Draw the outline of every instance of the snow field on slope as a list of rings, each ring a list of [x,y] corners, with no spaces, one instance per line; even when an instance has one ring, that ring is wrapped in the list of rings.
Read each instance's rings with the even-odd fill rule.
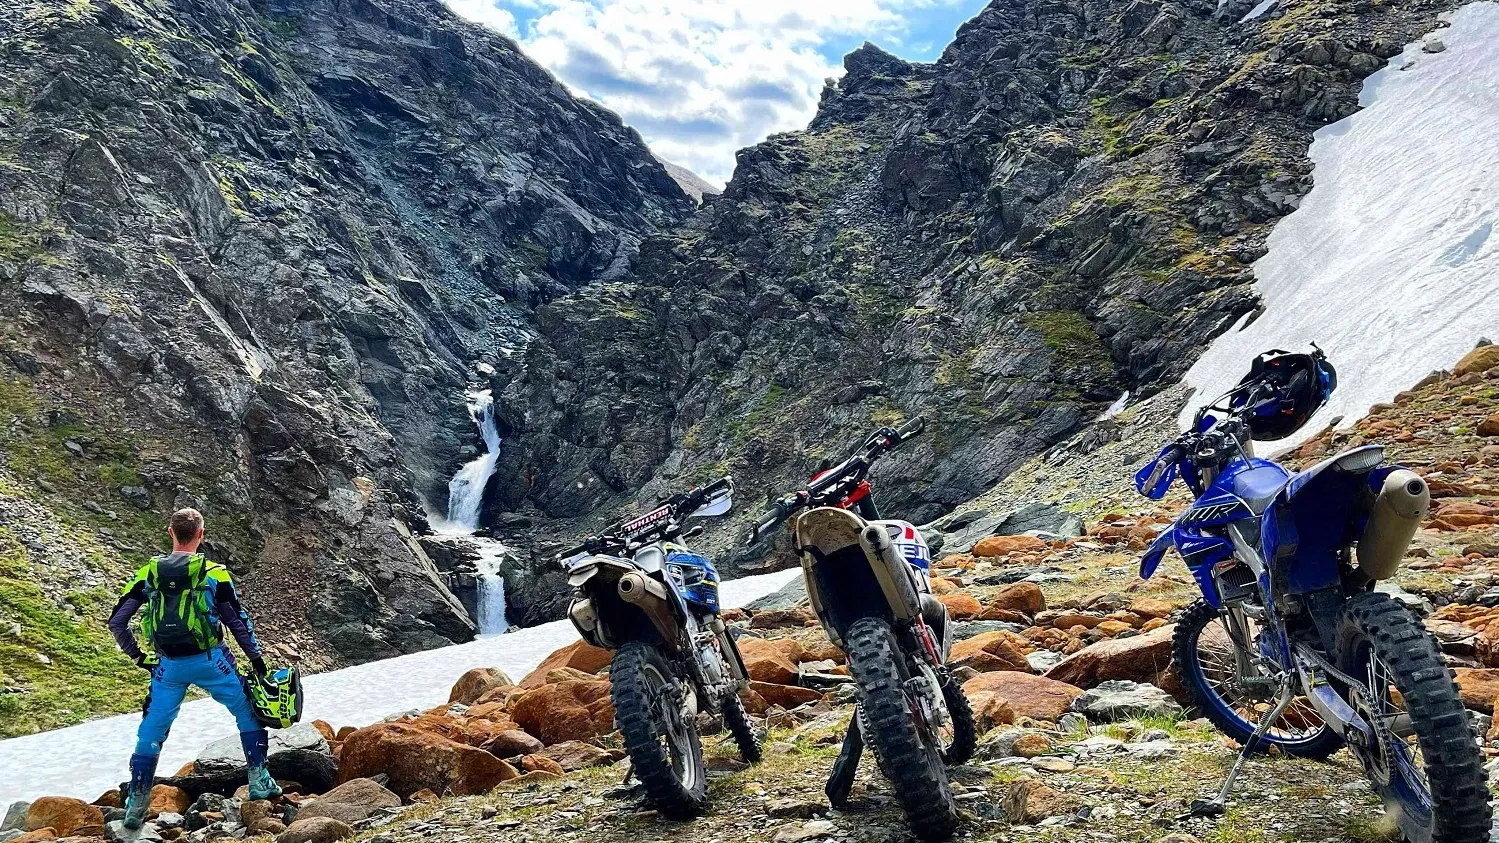
[[[321,719],[336,727],[369,725],[391,714],[445,704],[454,681],[474,667],[498,667],[517,680],[536,667],[548,654],[579,639],[569,621],[560,621],[440,649],[373,662],[304,678],[306,709],[303,722]],[[133,750],[140,714],[129,714],[97,720],[69,728],[0,741],[0,812],[13,801],[55,794],[92,800],[127,778],[127,761]],[[160,763],[159,775],[168,776],[193,758],[211,741],[237,733],[233,719],[223,707],[207,698],[186,703],[173,727]],[[722,606],[737,607],[774,591],[800,575],[800,568],[724,582],[720,588]]]
[[[1435,369],[1450,368],[1483,337],[1499,343],[1499,167],[1499,2],[1468,4],[1450,18],[1451,25],[1410,46],[1364,83],[1358,113],[1318,131],[1310,151],[1316,183],[1295,212],[1280,221],[1268,239],[1269,253],[1255,264],[1256,286],[1266,307],[1248,326],[1220,336],[1184,377],[1198,392],[1182,416],[1185,424],[1199,404],[1234,385],[1257,354],[1274,347],[1300,351],[1315,341],[1339,370],[1339,387],[1330,402],[1298,436],[1276,446],[1296,445],[1340,417],[1343,427],[1363,416],[1372,404],[1389,400]],[[1427,53],[1422,45],[1439,41],[1446,50]]]

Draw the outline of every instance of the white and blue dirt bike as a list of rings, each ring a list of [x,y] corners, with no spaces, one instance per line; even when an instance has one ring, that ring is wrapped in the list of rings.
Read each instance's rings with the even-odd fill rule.
[[[803,489],[781,498],[751,531],[751,545],[789,518],[792,543],[800,558],[810,602],[830,641],[844,651],[857,689],[858,707],[826,791],[835,808],[846,804],[866,735],[885,778],[890,780],[915,835],[927,841],[950,837],[959,820],[945,765],[966,762],[977,744],[972,712],[962,690],[945,665],[953,637],[946,607],[932,595],[929,580],[930,554],[925,541],[913,523],[879,518],[867,477],[873,463],[923,430],[919,417],[898,430],[887,427],[875,432],[845,461],[822,471]]]
[[[707,779],[698,726],[698,713],[720,713],[745,762],[760,761],[761,743],[737,693],[749,685],[743,658],[719,615],[718,575],[711,561],[679,542],[699,530],[683,528],[687,518],[723,515],[732,508],[733,482],[729,477],[663,501],[659,507],[639,517],[612,525],[560,556],[576,594],[568,615],[586,642],[615,652],[610,671],[615,717],[634,771],[653,806],[670,819],[688,819],[702,814],[707,808]]]
[[[1413,843],[1480,843],[1490,838],[1489,793],[1473,728],[1436,643],[1411,610],[1373,586],[1395,574],[1431,503],[1425,480],[1410,470],[1385,463],[1383,449],[1375,444],[1349,450],[1297,474],[1253,454],[1253,441],[1283,440],[1305,424],[1336,387],[1336,374],[1319,349],[1306,354],[1271,351],[1259,357],[1237,387],[1196,413],[1192,428],[1160,452],[1134,479],[1141,494],[1160,500],[1179,478],[1197,498],[1151,545],[1140,562],[1140,576],[1148,579],[1174,545],[1204,594],[1176,623],[1173,658],[1196,707],[1219,728],[1242,744],[1242,751],[1216,799],[1194,802],[1197,814],[1219,814],[1249,756],[1273,746],[1289,754],[1321,760],[1345,746],[1356,756],[1403,836]]]

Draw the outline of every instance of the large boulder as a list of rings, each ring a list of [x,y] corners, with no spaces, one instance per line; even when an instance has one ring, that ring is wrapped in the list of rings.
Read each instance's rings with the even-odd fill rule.
[[[320,817],[327,817],[351,825],[356,824],[374,815],[382,809],[400,807],[402,803],[401,797],[372,779],[356,778],[345,782],[319,797],[303,802],[297,814],[298,821]]]
[[[1003,808],[1011,823],[1018,825],[1031,825],[1050,817],[1076,813],[1082,806],[1082,802],[1075,796],[1055,789],[1037,779],[1022,778],[1011,782],[1003,801]]]
[[[623,756],[623,752],[607,750],[581,741],[567,741],[549,747],[536,754],[557,762],[564,770],[569,772],[590,767],[605,766],[612,764]]]
[[[549,675],[553,670],[561,668],[572,668],[588,674],[596,674],[608,667],[612,661],[613,653],[580,640],[550,654],[538,667],[521,680],[520,688],[532,689],[547,684]]]
[[[1024,639],[1014,633],[1006,631],[995,631],[977,635],[958,642],[952,648],[949,661],[955,663],[963,663],[981,672],[996,671],[1011,671],[1032,672],[1029,663],[1021,649]]]
[[[959,591],[939,595],[938,600],[946,607],[951,617],[955,620],[966,620],[979,614],[982,610],[983,606],[977,599],[966,593]]]
[[[331,755],[331,748],[322,733],[311,723],[298,723],[287,729],[272,730],[268,734],[268,758],[284,752],[302,750]],[[240,738],[237,734],[213,741],[201,750],[194,762],[195,773],[207,773],[222,769],[237,770],[244,767],[245,759]]]
[[[750,690],[758,695],[769,705],[778,705],[789,710],[810,702],[815,702],[824,698],[822,693],[812,689],[789,685],[783,685],[752,681],[750,685]]]
[[[275,779],[294,781],[302,785],[306,792],[315,793],[326,791],[337,783],[339,760],[329,752],[300,749],[288,749],[269,756],[267,768]],[[215,766],[207,770],[199,770],[196,764],[190,765],[183,774],[160,780],[159,783],[179,787],[195,799],[206,793],[231,795],[245,783],[246,771],[242,762],[237,766]]]
[[[193,797],[186,790],[167,784],[157,784],[151,788],[149,808],[149,814],[154,815],[165,813],[173,813],[180,814],[185,813],[193,801]]]
[[[1109,680],[1087,690],[1072,703],[1072,710],[1084,714],[1091,721],[1116,721],[1145,716],[1178,716],[1184,710],[1169,694],[1154,685],[1123,680]]]
[[[473,795],[485,793],[501,782],[517,776],[517,771],[506,762],[481,749],[457,742],[409,723],[395,722],[379,724],[359,730],[345,740],[341,748],[340,785],[359,778],[372,778],[384,773],[388,778],[387,787],[404,798],[424,788],[437,793],[456,795]]]
[[[1070,709],[1073,701],[1083,693],[1082,689],[1068,684],[1022,672],[1004,671],[980,674],[964,683],[963,690],[975,707],[988,698],[996,696],[1006,701],[1016,717],[1027,717],[1037,720],[1054,722]]]
[[[526,731],[549,745],[571,740],[588,740],[613,731],[614,708],[610,699],[611,683],[603,680],[583,681],[579,680],[547,684],[527,692],[516,700],[511,709],[511,717]]]
[[[1138,682],[1155,682],[1170,663],[1174,624],[1167,624],[1149,632],[1129,637],[1105,639],[1088,646],[1064,659],[1046,672],[1045,677],[1084,688],[1089,688],[1107,680],[1130,680]]]
[[[85,837],[102,837],[104,832],[104,817],[101,809],[75,798],[50,796],[40,798],[31,803],[26,813],[25,828],[28,832],[51,828],[58,837],[80,836]]]
[[[1020,613],[1026,615],[1034,616],[1046,608],[1045,597],[1038,584],[1030,582],[1017,582],[1004,587],[991,598],[985,609],[986,615],[991,610]]]
[[[17,801],[10,804],[4,816],[0,821],[0,831],[25,830],[25,820],[30,806],[29,802]]]
[[[355,835],[355,830],[347,824],[328,817],[299,818],[275,838],[277,843],[333,843]]]
[[[495,688],[514,684],[507,674],[498,668],[484,667],[469,670],[456,682],[450,692],[449,703],[458,703],[464,705],[473,705],[487,692]]]
[[[1043,551],[1048,548],[1046,542],[1034,536],[1015,535],[1011,536],[988,536],[979,540],[972,548],[971,554],[978,557],[992,557],[1005,556],[1015,553],[1026,553]]]
[[[482,746],[485,750],[499,757],[507,759],[536,753],[541,751],[545,746],[542,741],[521,729],[511,729],[500,733]]]
[[[1499,695],[1499,669],[1491,668],[1455,668],[1455,678],[1463,703],[1467,708],[1489,714],[1493,714],[1495,698]]]
[[[798,674],[798,665],[805,655],[805,650],[801,644],[791,639],[762,639],[745,637],[738,640],[737,644],[744,659],[750,678],[756,681],[784,685],[795,684]]]
[[[1467,354],[1458,362],[1453,371],[1455,376],[1460,376],[1475,372],[1484,372],[1499,365],[1499,345],[1488,344],[1478,346]]]

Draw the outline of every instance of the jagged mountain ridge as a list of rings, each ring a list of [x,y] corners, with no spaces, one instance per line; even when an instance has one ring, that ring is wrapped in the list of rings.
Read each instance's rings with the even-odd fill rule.
[[[1265,236],[1311,186],[1307,149],[1314,129],[1354,112],[1362,80],[1434,23],[1446,3],[1315,0],[1285,4],[1256,21],[1240,23],[1249,3],[1076,1],[992,4],[966,25],[936,64],[912,65],[868,45],[847,57],[847,75],[827,89],[812,126],[744,150],[724,194],[679,229],[647,240],[629,282],[596,285],[540,309],[541,340],[529,348],[524,376],[495,379],[501,415],[514,431],[502,461],[533,473],[501,472],[492,490],[495,509],[533,506],[551,516],[575,516],[652,501],[655,495],[732,471],[744,491],[735,524],[757,514],[763,494],[781,491],[874,426],[922,413],[930,420],[928,437],[881,466],[875,481],[888,512],[927,521],[994,486],[1018,465],[1081,429],[1124,390],[1147,395],[1174,383],[1213,337],[1257,306],[1249,264],[1265,253]],[[720,552],[739,534],[726,528],[707,539]]]
[[[530,340],[534,307],[585,285],[623,276],[643,235],[684,218],[694,204],[616,115],[572,95],[504,38],[455,18],[438,0],[23,0],[0,22],[0,273],[0,556],[5,559],[4,615],[26,619],[22,636],[0,648],[8,703],[27,711],[73,672],[118,675],[123,668],[98,630],[115,580],[160,542],[163,512],[196,504],[209,516],[212,554],[234,567],[272,640],[296,645],[314,669],[414,651],[472,637],[472,622],[408,531],[425,527],[422,505],[444,506],[447,479],[476,439],[462,393]],[[71,660],[58,655],[77,636],[90,645]],[[58,668],[44,671],[33,654],[50,652]]]

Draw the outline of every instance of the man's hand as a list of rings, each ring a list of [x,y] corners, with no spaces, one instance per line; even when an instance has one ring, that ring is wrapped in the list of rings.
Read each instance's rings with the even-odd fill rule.
[[[159,658],[154,655],[148,655],[143,653],[135,658],[134,663],[139,667],[149,672],[153,673],[160,663]]]
[[[255,676],[258,679],[263,679],[268,673],[268,669],[265,661],[261,658],[256,658],[251,660],[251,666]]]

